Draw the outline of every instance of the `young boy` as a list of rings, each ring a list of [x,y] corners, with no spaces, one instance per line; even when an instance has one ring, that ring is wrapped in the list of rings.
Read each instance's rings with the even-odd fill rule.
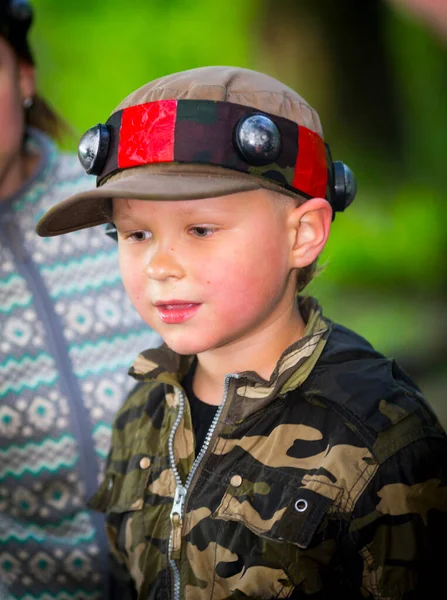
[[[441,581],[446,555],[442,547],[447,533],[447,437],[416,386],[392,360],[385,359],[358,335],[325,319],[315,300],[298,296],[311,277],[316,260],[326,242],[334,212],[345,209],[355,195],[354,177],[343,163],[333,163],[316,113],[296,92],[266,75],[238,68],[210,67],[174,74],[149,83],[126,98],[106,122],[88,131],[80,142],[80,159],[87,171],[98,176],[98,189],[68,199],[50,210],[38,224],[38,233],[47,237],[113,220],[118,233],[120,267],[127,292],[142,318],[164,338],[166,346],[140,354],[129,373],[140,383],[117,415],[105,481],[90,504],[107,515],[109,540],[117,565],[129,583],[130,596],[142,599],[400,598],[429,598]]]

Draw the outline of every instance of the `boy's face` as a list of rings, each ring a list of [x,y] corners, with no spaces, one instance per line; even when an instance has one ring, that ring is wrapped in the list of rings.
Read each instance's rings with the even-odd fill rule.
[[[215,198],[179,201],[113,200],[113,217],[118,233],[120,267],[125,287],[136,309],[145,322],[158,332],[172,349],[181,354],[197,354],[240,342],[248,345],[253,336],[261,335],[293,304],[295,292],[295,275],[290,264],[290,248],[293,243],[292,235],[287,227],[289,204],[279,206],[264,189]]]

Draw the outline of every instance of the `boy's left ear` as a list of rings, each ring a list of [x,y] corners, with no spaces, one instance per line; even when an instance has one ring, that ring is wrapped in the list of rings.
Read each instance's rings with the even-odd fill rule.
[[[289,215],[289,230],[292,242],[291,253],[292,268],[302,268],[311,264],[319,255],[323,249],[329,236],[332,217],[332,209],[328,201],[322,198],[313,198],[294,208]]]

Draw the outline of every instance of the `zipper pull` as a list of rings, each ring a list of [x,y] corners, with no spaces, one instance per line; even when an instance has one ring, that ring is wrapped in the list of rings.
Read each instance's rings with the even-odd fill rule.
[[[183,516],[184,503],[186,494],[186,488],[180,485],[176,487],[175,491],[173,504],[170,515],[171,521],[175,514],[179,515],[181,519]]]
[[[171,559],[176,560],[180,559],[181,539],[181,533],[183,521],[183,512],[186,493],[186,488],[182,486],[177,486],[175,490],[173,505],[171,510],[170,517],[172,529]]]

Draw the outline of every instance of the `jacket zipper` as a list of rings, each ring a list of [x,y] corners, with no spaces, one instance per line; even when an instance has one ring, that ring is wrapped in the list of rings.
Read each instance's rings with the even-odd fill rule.
[[[174,579],[174,600],[180,600],[180,572],[176,562],[180,557],[181,532],[183,523],[183,515],[186,496],[193,478],[207,450],[220,416],[227,400],[230,380],[240,378],[239,374],[229,374],[225,376],[223,400],[218,409],[208,431],[201,449],[193,464],[184,486],[176,467],[174,449],[174,440],[177,429],[183,417],[185,405],[185,394],[180,389],[180,405],[178,414],[171,431],[169,438],[169,457],[171,465],[177,484],[170,516],[171,526],[171,533],[169,541],[169,563],[173,573]]]

